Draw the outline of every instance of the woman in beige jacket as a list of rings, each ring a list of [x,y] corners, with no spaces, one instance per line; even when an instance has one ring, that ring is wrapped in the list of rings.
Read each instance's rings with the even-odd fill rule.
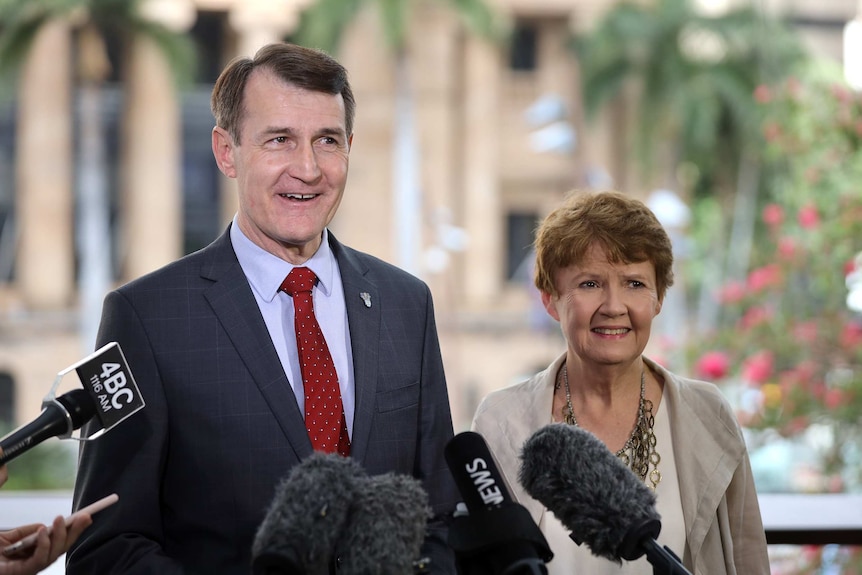
[[[517,483],[522,445],[535,431],[554,421],[577,425],[593,433],[655,492],[663,526],[658,541],[675,552],[694,575],[758,575],[770,573],[765,538],[744,438],[730,406],[715,385],[677,376],[642,355],[649,339],[652,320],[660,311],[667,288],[673,283],[671,243],[664,229],[644,203],[616,192],[574,194],[544,220],[538,231],[536,280],[546,311],[560,323],[568,348],[548,368],[524,382],[489,394],[477,409],[472,428],[485,438],[516,499],[528,509],[546,537],[555,556],[548,566],[550,575],[604,574],[653,575],[646,557],[620,565],[592,555],[587,547],[575,545],[565,527]]]

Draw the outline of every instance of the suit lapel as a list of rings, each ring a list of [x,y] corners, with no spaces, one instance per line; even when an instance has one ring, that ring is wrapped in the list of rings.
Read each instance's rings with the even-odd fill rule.
[[[213,281],[212,286],[205,291],[204,295],[226,332],[284,433],[297,458],[301,459],[312,453],[312,447],[298,406],[247,280],[237,260],[229,239],[229,233],[225,232],[213,245],[208,258],[202,266],[201,276]]]
[[[379,347],[381,323],[381,310],[386,302],[382,302],[378,287],[366,277],[368,269],[351,251],[340,244],[330,232],[330,244],[337,260],[342,280],[347,313],[353,360],[355,395],[356,400],[351,447],[351,456],[361,462],[364,461],[374,417],[375,401],[377,390]]]

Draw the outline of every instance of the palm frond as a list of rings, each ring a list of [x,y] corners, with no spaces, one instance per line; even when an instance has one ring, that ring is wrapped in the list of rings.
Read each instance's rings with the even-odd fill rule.
[[[37,32],[48,19],[44,16],[16,22],[14,26],[4,26],[0,31],[0,77],[6,83],[16,75],[25,59]]]
[[[453,9],[465,24],[467,29],[481,37],[494,42],[502,42],[508,35],[508,31],[498,13],[484,0],[447,0]]]
[[[592,32],[574,39],[572,46],[580,63],[584,106],[589,118],[617,97],[628,79],[635,79],[640,85],[635,143],[641,165],[648,173],[657,136],[673,142],[682,159],[698,159],[707,167],[716,163],[716,149],[741,149],[747,138],[757,137],[752,116],[751,96],[756,86],[770,77],[787,75],[793,63],[803,56],[799,41],[781,22],[767,17],[746,6],[719,16],[704,16],[694,11],[688,0],[658,0],[650,6],[621,3],[610,9]]]
[[[161,24],[138,18],[131,21],[132,27],[134,32],[152,40],[161,51],[169,64],[177,86],[181,88],[190,86],[194,81],[193,75],[196,68],[197,56],[196,47],[189,36],[177,33]]]
[[[377,6],[382,23],[387,45],[397,53],[404,47],[412,0],[377,0]]]
[[[330,53],[337,53],[345,28],[352,21],[364,2],[364,0],[317,0],[302,12],[297,30],[292,36],[292,41],[300,45],[323,50]]]

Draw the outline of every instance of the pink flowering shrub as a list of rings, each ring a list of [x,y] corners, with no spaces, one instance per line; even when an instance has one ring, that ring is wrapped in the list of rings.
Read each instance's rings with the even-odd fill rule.
[[[752,96],[752,105],[761,109],[764,146],[763,164],[772,176],[760,191],[761,205],[748,275],[713,287],[713,295],[721,309],[718,325],[707,334],[698,334],[685,349],[692,375],[720,384],[731,381],[755,393],[759,400],[741,407],[738,416],[743,425],[755,429],[771,428],[788,437],[801,433],[813,422],[827,423],[843,438],[849,433],[862,438],[862,314],[847,307],[848,277],[862,267],[862,119],[862,96],[845,89],[794,79],[777,86],[760,86]]]

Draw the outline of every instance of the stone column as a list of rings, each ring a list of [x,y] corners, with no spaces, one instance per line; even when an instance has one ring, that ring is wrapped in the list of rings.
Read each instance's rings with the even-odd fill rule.
[[[131,44],[125,88],[126,101],[123,130],[124,178],[122,184],[122,281],[133,279],[153,270],[181,256],[183,235],[182,204],[182,129],[178,91],[170,64],[153,40],[139,35]],[[186,31],[193,23],[196,15],[190,0],[151,0],[142,5],[143,15],[178,32]]]
[[[468,234],[469,242],[464,261],[465,293],[468,304],[478,310],[492,310],[503,279],[504,248],[505,249],[503,218],[500,204],[499,159],[499,103],[498,98],[501,66],[496,48],[486,41],[472,37],[467,39],[465,65],[465,110],[461,139],[469,144],[463,148],[464,166],[464,224]]]
[[[251,57],[259,48],[268,43],[280,41],[297,26],[302,11],[312,0],[245,0],[234,4],[229,13],[229,20],[231,27],[238,32],[237,55]]]
[[[280,41],[298,25],[301,12],[313,0],[244,0],[235,2],[229,12],[229,24],[238,35],[236,56],[252,57],[260,47],[268,43]],[[222,178],[221,193],[221,205],[222,219],[226,222],[230,221],[238,209],[238,201],[236,183],[233,179]]]
[[[71,69],[69,58],[71,38],[68,24],[58,21],[53,21],[44,25],[37,35],[22,70],[19,104],[16,168],[17,185],[16,204],[16,225],[19,241],[16,263],[16,283],[25,304],[32,309],[59,309],[70,305],[74,292],[74,246],[72,230],[73,210],[72,126],[71,105]]]

